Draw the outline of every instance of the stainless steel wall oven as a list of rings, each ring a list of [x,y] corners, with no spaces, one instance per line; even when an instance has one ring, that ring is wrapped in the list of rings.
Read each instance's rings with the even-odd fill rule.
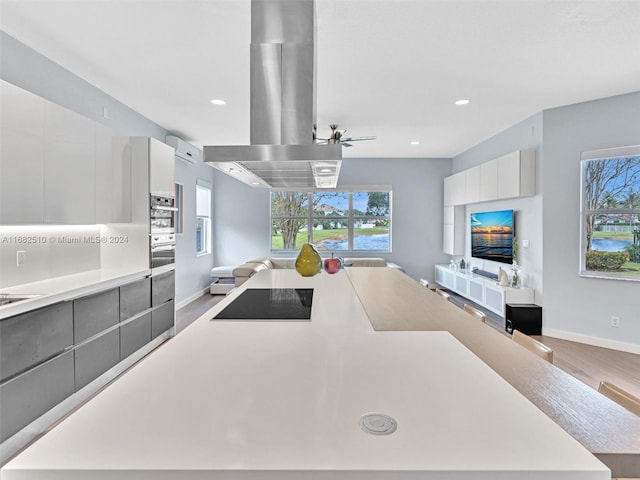
[[[176,243],[175,230],[175,212],[177,211],[174,198],[166,195],[150,194],[150,261],[152,269],[157,269],[161,267],[169,268],[175,264],[175,247]]]

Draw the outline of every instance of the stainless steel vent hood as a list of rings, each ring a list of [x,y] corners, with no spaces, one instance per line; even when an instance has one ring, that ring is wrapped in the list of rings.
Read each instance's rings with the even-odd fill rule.
[[[319,145],[315,143],[315,5],[314,0],[251,0],[250,90],[250,145],[238,146],[204,146],[204,161],[216,168],[254,187],[277,188],[336,188],[343,153],[339,144]]]

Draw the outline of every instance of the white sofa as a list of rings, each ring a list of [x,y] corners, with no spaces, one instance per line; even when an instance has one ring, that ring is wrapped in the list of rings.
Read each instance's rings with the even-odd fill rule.
[[[261,258],[248,261],[234,268],[232,273],[235,279],[235,285],[238,286],[245,282],[259,271],[270,269],[291,269],[295,268],[295,258]],[[389,262],[382,258],[374,257],[352,257],[348,258],[343,258],[343,266],[348,267],[386,267],[397,268],[403,271],[401,267],[395,263]]]

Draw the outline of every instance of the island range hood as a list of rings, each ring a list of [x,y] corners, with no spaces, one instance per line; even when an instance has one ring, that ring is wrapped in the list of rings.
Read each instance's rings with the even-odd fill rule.
[[[342,158],[341,144],[319,145],[315,143],[315,0],[251,0],[250,91],[250,145],[204,146],[204,161],[214,167],[253,187],[281,189],[336,188]]]

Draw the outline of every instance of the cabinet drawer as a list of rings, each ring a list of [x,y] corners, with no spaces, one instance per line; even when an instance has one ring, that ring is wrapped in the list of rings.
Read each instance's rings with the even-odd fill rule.
[[[71,302],[62,302],[0,321],[0,381],[38,364],[60,352],[73,344],[73,311]]]
[[[150,308],[151,304],[151,283],[149,278],[145,278],[143,279],[120,287],[120,320],[123,321],[142,311]]]
[[[119,329],[115,329],[75,349],[75,383],[76,391],[79,390],[106,371],[118,363],[120,359],[120,340]]]
[[[74,314],[74,343],[78,344],[90,337],[118,323],[120,318],[119,307],[119,290],[116,288],[111,290],[79,299],[73,302]]]
[[[68,351],[20,375],[0,386],[0,436],[0,443],[4,441],[62,401],[74,392],[74,360],[72,351]]]
[[[132,321],[120,327],[120,359],[124,359],[146,344],[151,340],[151,312],[143,316]]]
[[[175,271],[170,271],[156,276],[152,276],[151,281],[152,303],[152,307],[158,306],[174,298],[175,284]]]
[[[170,328],[174,326],[174,302],[170,301],[152,311],[152,338],[155,338]]]

